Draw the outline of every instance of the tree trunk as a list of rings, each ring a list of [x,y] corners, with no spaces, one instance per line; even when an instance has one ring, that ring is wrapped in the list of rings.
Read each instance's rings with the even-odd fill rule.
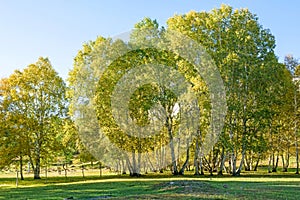
[[[282,158],[283,170],[281,171],[286,172],[288,171],[289,163],[290,153],[289,155],[289,150],[288,150],[285,157],[284,158],[284,154],[282,154]]]
[[[20,172],[21,180],[24,180],[23,173],[23,160],[21,155],[20,158]]]
[[[118,157],[115,162],[115,171],[117,174],[118,175],[119,175],[120,167],[120,160]]]
[[[176,159],[174,147],[173,141],[173,137],[172,135],[171,137],[169,133],[170,138],[170,148],[171,152],[172,166],[172,171],[173,175],[178,175],[178,173]]]
[[[297,97],[296,90],[294,90],[295,94],[294,95],[294,110],[295,114],[294,112],[295,117],[294,122],[294,132],[295,142],[296,158],[296,174],[299,174],[299,158],[298,141],[298,135],[297,137],[298,132],[297,115],[297,109],[298,111],[297,104]]]
[[[83,164],[81,167],[82,173],[82,177],[85,178],[84,170],[85,168]]]
[[[230,121],[229,119],[230,125],[230,135],[229,133],[230,139],[230,143],[232,144],[230,160],[230,165],[232,176],[236,176],[236,167],[237,153],[235,149],[233,139],[234,135],[234,131],[233,128],[235,124],[236,126],[236,118],[235,116],[233,120],[232,117],[232,115],[230,115]]]
[[[138,152],[138,158],[137,169],[136,173],[137,177],[140,177],[141,175],[141,154],[142,153]]]
[[[32,157],[29,155],[29,162],[30,160],[29,164],[31,165],[33,173],[35,170],[35,166],[34,166]]]
[[[199,158],[200,162],[199,161],[200,175],[204,175],[204,168],[203,168],[203,157],[202,156],[200,156],[200,159]],[[200,154],[201,155],[201,154]]]
[[[166,119],[166,126],[168,131],[169,139],[170,150],[172,162],[172,171],[173,175],[178,175],[178,171],[177,166],[175,152],[174,145],[174,141],[172,127],[172,118],[171,114],[168,114],[168,115]],[[165,109],[168,110],[170,109]],[[169,111],[168,113],[170,113]]]
[[[46,162],[45,169],[45,177],[47,183],[48,177],[48,171],[47,164]]]
[[[136,176],[136,170],[137,166],[136,162],[135,153],[133,150],[132,155],[132,163],[133,169],[132,174],[129,175],[131,176]]]
[[[249,152],[248,150],[248,155],[245,156],[245,160],[244,164],[245,162],[244,168],[245,166],[245,171],[250,171],[252,170],[253,160],[252,150],[250,150]]]
[[[196,142],[195,152],[194,159],[194,167],[195,171],[194,175],[200,175],[199,170],[199,160],[198,162],[199,157],[198,159],[199,153],[199,142],[197,137]]]
[[[206,165],[208,165],[206,167],[212,177],[213,173],[213,169],[211,165],[211,159],[212,161],[211,156],[211,152],[208,157],[208,161],[205,156],[204,158],[203,156],[203,160],[204,160]]]
[[[232,175],[234,176],[238,175],[236,173],[236,156],[234,151],[231,156],[231,163]]]
[[[289,148],[286,155],[286,168],[288,169],[290,162],[289,163],[290,159],[290,155]]]
[[[34,153],[35,167],[32,161],[32,163],[34,174],[34,179],[41,179],[40,176],[40,146],[39,141],[36,141],[36,145],[34,151]]]
[[[128,168],[130,176],[132,173],[133,175],[133,165],[132,167],[131,163],[129,159],[129,157],[125,152],[126,165]]]
[[[125,175],[126,173],[126,163],[125,163],[123,158],[121,159],[122,169],[122,174]]]
[[[18,187],[19,179],[19,172],[17,168],[16,173],[16,187]]]
[[[269,156],[268,169],[268,173],[272,173],[271,168],[272,155]]]
[[[147,157],[146,158],[148,162],[150,165],[150,169],[152,172],[156,170],[155,169],[151,161],[148,153],[147,152]]]
[[[277,154],[276,158],[276,162],[275,167],[276,171],[277,171],[279,160],[279,154]]]
[[[67,178],[67,163],[65,163],[64,162],[63,167],[65,174],[65,178]]]
[[[187,139],[186,149],[187,147],[186,155],[186,159],[180,171],[179,170],[179,175],[184,175],[184,172],[187,165],[189,161],[189,149],[190,151],[189,145],[190,147],[189,143],[189,139]]]
[[[99,174],[101,178],[102,176],[102,164],[99,160]]]
[[[194,175],[200,175],[200,174],[199,167],[200,169],[199,165],[200,165],[198,160],[194,159],[194,168],[195,172]]]
[[[296,136],[295,146],[296,150],[296,174],[299,174],[299,151],[298,146],[297,135]],[[296,134],[298,133],[294,133]]]
[[[218,172],[218,168],[220,161],[221,160],[217,158],[219,158],[219,151],[215,152],[217,153],[212,153],[212,171],[214,172]]]
[[[245,147],[243,147],[242,154],[242,156],[240,164],[238,169],[236,173],[237,176],[239,176],[241,172],[242,169],[245,156]]]
[[[243,128],[242,143],[242,156],[240,164],[238,169],[236,173],[236,175],[240,175],[244,162],[245,158],[246,150],[246,135],[247,131],[246,127],[247,129],[246,122],[247,124],[247,120],[244,116],[243,123]],[[245,111],[245,106],[247,105],[244,105],[244,113]]]
[[[160,173],[163,173],[164,168],[165,169],[167,161],[166,162],[167,154],[166,148],[167,147],[163,146],[161,148],[162,154],[161,152],[162,155],[161,160],[161,164]]]
[[[278,163],[279,159],[279,155],[277,153],[276,159],[275,161],[275,156],[273,153],[273,160],[272,158],[273,162],[272,167],[273,165],[272,170],[272,172],[277,172]]]
[[[141,175],[139,173],[140,169],[139,171],[140,163],[140,156],[138,153],[138,163],[136,159],[136,154],[134,150],[132,152],[132,174],[131,172],[130,176],[135,176],[137,177]]]
[[[260,160],[260,156],[261,156],[259,152],[259,155],[254,168],[254,171],[258,171],[257,170]]]
[[[34,179],[41,179],[40,176],[40,157],[38,156],[35,161],[34,174]]]
[[[157,149],[154,153],[154,155],[156,159],[156,168],[153,167],[153,171],[156,172],[160,169],[161,169],[161,167],[162,155],[160,154],[159,156],[159,149]],[[150,159],[149,160],[150,162]]]
[[[223,170],[226,158],[224,145],[222,148],[221,161],[220,167],[219,170],[218,175],[223,175]]]
[[[296,174],[299,174],[299,152],[298,147],[298,143],[296,140]]]

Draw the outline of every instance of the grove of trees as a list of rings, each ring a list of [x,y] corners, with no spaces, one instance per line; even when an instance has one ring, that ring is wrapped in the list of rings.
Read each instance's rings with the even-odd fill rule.
[[[168,19],[165,27],[160,27],[156,20],[145,18],[134,26],[128,41],[116,40],[100,36],[84,44],[74,59],[74,66],[70,72],[66,84],[53,68],[48,58],[41,58],[21,71],[15,71],[11,76],[0,80],[0,169],[9,166],[16,162],[22,175],[25,161],[30,163],[33,170],[35,179],[39,179],[41,166],[55,161],[62,156],[66,164],[78,153],[84,161],[100,161],[125,173],[129,172],[131,176],[139,176],[142,172],[171,170],[174,175],[183,175],[186,169],[193,167],[195,175],[201,175],[206,171],[211,174],[216,173],[221,175],[225,172],[235,176],[240,175],[242,171],[256,171],[262,163],[266,164],[269,172],[277,172],[280,162],[285,173],[294,161],[297,175],[299,171],[299,142],[298,113],[300,71],[298,59],[288,54],[282,64],[275,53],[275,37],[259,23],[258,17],[247,9],[235,9],[223,4],[221,8],[206,12],[191,11],[185,14],[172,16]],[[224,119],[224,125],[218,136],[218,140],[207,152],[203,149],[211,122],[212,96],[206,81],[196,71],[193,65],[175,51],[171,52],[152,48],[139,48],[146,44],[164,45],[160,42],[167,36],[176,38],[175,31],[202,45],[206,52],[210,56],[218,70],[223,81],[227,105],[227,114]],[[144,80],[151,80],[155,77],[163,82],[170,79],[170,86],[181,78],[172,71],[178,71],[187,82],[188,90],[194,94],[198,108],[196,111],[182,105],[176,93],[162,84],[156,84],[149,81],[137,88],[130,96],[127,102],[116,102],[117,109],[113,110],[111,99],[123,75],[134,73],[133,69],[148,70],[146,65],[159,64],[158,72],[150,73],[134,78]],[[124,107],[130,109],[122,126],[115,122]],[[190,45],[175,39],[167,43],[169,47],[174,49]],[[129,77],[126,88],[130,88],[135,82]],[[129,90],[116,95],[121,99],[127,95]],[[185,112],[196,114],[183,118]],[[168,77],[160,75],[168,69]],[[179,123],[188,124],[184,129]],[[157,104],[160,109],[153,109]],[[136,127],[147,127],[142,130]]]

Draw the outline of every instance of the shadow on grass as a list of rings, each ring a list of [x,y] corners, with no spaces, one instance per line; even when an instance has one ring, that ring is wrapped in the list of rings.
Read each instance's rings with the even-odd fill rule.
[[[66,198],[79,199],[101,199],[105,198],[122,199],[172,199],[176,198],[185,199],[197,199],[201,198],[210,199],[228,199],[223,195],[224,191],[219,191],[219,188],[214,186],[207,182],[195,181],[158,181],[160,180],[152,181],[135,181],[127,180],[129,181],[115,182],[86,183],[63,185],[51,185],[36,187],[13,188],[1,190],[1,194],[4,194],[3,199],[62,199]]]
[[[50,180],[54,183],[60,182],[61,184],[46,184],[35,186],[15,188],[4,188],[0,189],[0,199],[64,199],[69,197],[75,199],[86,199],[90,200],[103,199],[187,199],[295,199],[300,196],[300,181],[287,181],[283,182],[269,181],[259,181],[259,182],[243,180],[243,177],[238,181],[222,179],[217,181],[212,181],[200,179],[183,179],[166,176],[170,180],[163,180],[164,175],[149,180],[147,175],[147,180],[140,178],[130,178],[127,176],[118,177],[114,176],[104,177],[102,182],[83,182],[81,177],[70,178],[69,182],[64,184],[58,179]],[[99,177],[89,177],[85,180],[95,180],[99,180]]]

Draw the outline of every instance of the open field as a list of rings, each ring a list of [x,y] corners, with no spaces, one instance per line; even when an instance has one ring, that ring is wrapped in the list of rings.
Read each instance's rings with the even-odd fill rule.
[[[100,178],[99,175],[89,175],[84,178],[78,175],[66,178],[63,176],[50,177],[46,179],[36,180],[27,177],[24,181],[19,181],[18,187],[16,187],[16,179],[12,177],[5,178],[3,173],[0,177],[0,199],[85,199],[89,200],[104,199],[199,199],[293,199],[297,199],[300,195],[300,176],[296,175],[292,172],[282,173],[281,172],[269,174],[260,172],[259,174],[245,173],[239,177],[223,176],[225,177],[213,176],[202,176],[196,177],[192,175],[180,176],[175,177],[169,174],[151,174],[138,178],[132,178],[127,175],[105,175]]]

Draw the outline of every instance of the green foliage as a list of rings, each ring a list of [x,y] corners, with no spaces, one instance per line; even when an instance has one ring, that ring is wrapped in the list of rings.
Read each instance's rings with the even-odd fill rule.
[[[278,116],[278,108],[284,105],[289,105],[290,100],[284,95],[284,91],[290,91],[291,80],[285,77],[286,73],[278,61],[274,53],[275,43],[274,37],[268,29],[264,29],[258,22],[258,18],[247,9],[234,10],[229,6],[223,5],[218,9],[214,9],[210,12],[196,12],[192,11],[183,15],[176,15],[168,20],[168,28],[179,31],[191,37],[195,40],[201,43],[213,58],[221,73],[227,92],[228,113],[223,136],[225,139],[221,139],[222,145],[232,152],[232,163],[239,152],[243,153],[242,164],[247,150],[254,150],[256,154],[260,154],[267,150],[265,147],[267,138],[263,136],[271,122],[274,123],[274,117]],[[270,126],[278,126],[274,124]]]
[[[1,111],[5,124],[5,132],[8,137],[1,137],[1,141],[6,145],[1,145],[2,150],[0,152],[4,154],[4,150],[12,156],[8,159],[14,159],[20,156],[27,155],[35,172],[35,178],[39,178],[40,166],[41,158],[47,158],[50,152],[58,151],[56,136],[60,130],[56,127],[61,125],[63,120],[66,116],[67,102],[65,96],[65,90],[66,86],[64,82],[53,69],[50,62],[47,58],[40,58],[35,64],[30,65],[22,71],[16,71],[9,77],[1,81],[0,89],[2,94],[2,104]]]
[[[184,136],[189,134],[188,128],[180,130],[181,111],[174,114],[175,107],[180,107],[176,94],[163,85],[152,83],[141,85],[130,96],[128,102],[119,102],[120,106],[128,106],[130,119],[140,127],[151,126],[153,116],[160,119],[163,126],[157,133],[140,137],[141,132],[133,127],[127,127],[131,134],[123,130],[116,121],[112,108],[112,99],[117,84],[126,74],[134,69],[144,70],[147,65],[161,65],[162,72],[166,67],[178,72],[187,80],[190,91],[196,96],[200,114],[197,133],[193,133],[194,138],[185,148],[194,158],[194,166],[200,163],[211,172],[220,166],[223,171],[220,163],[230,161],[229,171],[234,175],[239,174],[243,166],[247,168],[257,161],[268,158],[274,163],[275,155],[287,158],[299,149],[293,145],[298,143],[295,121],[299,120],[297,101],[300,95],[292,80],[300,74],[299,61],[291,55],[286,56],[283,65],[279,62],[274,52],[275,46],[275,39],[271,32],[260,24],[257,16],[246,9],[234,9],[223,4],[220,8],[207,12],[199,12],[191,11],[185,14],[170,17],[167,22],[167,27],[160,27],[157,21],[146,17],[135,25],[128,42],[101,37],[84,44],[74,59],[74,68],[70,71],[68,79],[68,88],[52,67],[48,58],[41,58],[34,64],[30,65],[22,71],[16,71],[9,77],[0,80],[0,169],[22,159],[29,160],[35,172],[35,178],[39,178],[41,164],[62,158],[67,162],[73,159],[74,154],[78,154],[82,162],[101,160],[107,163],[120,164],[129,168],[138,160],[139,164],[144,163],[156,163],[155,169],[162,167],[158,163],[167,157],[162,147],[172,143],[175,138],[180,141],[179,130],[184,132]],[[212,108],[209,87],[190,62],[175,53],[177,48],[185,48],[190,46],[177,39],[176,35],[169,35],[173,29],[200,43],[214,60],[224,81],[228,110],[225,126],[216,145],[205,158],[199,147],[203,142],[210,125]],[[184,157],[178,154],[175,159],[175,148],[172,147],[171,157],[178,167]],[[174,52],[152,49],[153,43],[161,47],[167,44]],[[149,73],[135,78],[142,80],[161,73]],[[152,110],[157,105],[163,109],[161,114]],[[140,159],[140,153],[145,153],[147,158]],[[126,87],[130,87],[133,82],[128,81]],[[176,78],[170,69],[170,77]],[[111,148],[115,144],[119,149]],[[108,151],[112,155],[106,157]],[[186,158],[191,164],[191,159]]]

